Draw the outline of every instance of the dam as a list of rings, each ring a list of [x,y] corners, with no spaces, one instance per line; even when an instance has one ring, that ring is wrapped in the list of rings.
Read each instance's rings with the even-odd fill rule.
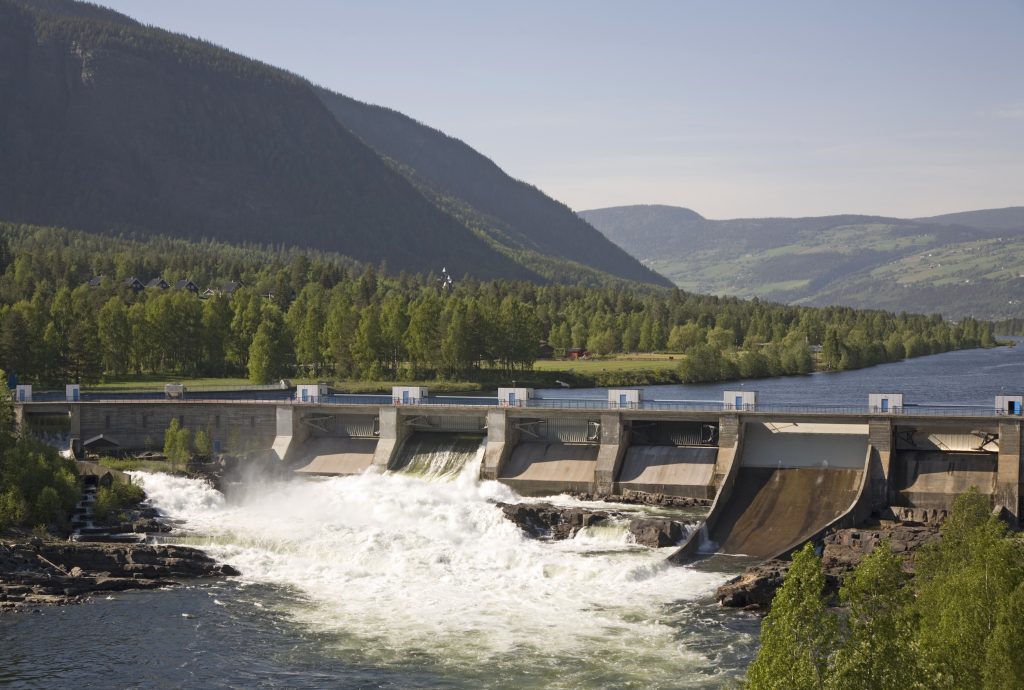
[[[871,394],[865,406],[783,405],[763,404],[754,391],[726,391],[721,400],[643,400],[634,389],[608,390],[606,398],[541,399],[525,388],[500,388],[497,397],[431,397],[425,388],[396,386],[390,396],[331,393],[324,385],[300,385],[294,390],[262,391],[249,395],[197,395],[173,389],[162,397],[90,394],[69,387],[65,394],[37,393],[22,385],[15,395],[17,422],[47,441],[76,451],[123,453],[157,449],[172,418],[185,428],[208,431],[216,452],[267,452],[300,475],[357,475],[365,473],[406,473],[432,478],[452,477],[479,464],[479,479],[499,481],[524,497],[572,493],[601,497],[635,492],[714,501],[704,525],[673,558],[679,563],[710,551],[767,558],[783,555],[832,527],[854,525],[886,511],[925,520],[948,511],[957,495],[975,486],[1016,524],[1021,512],[1021,396],[999,395],[990,406],[928,406],[904,402],[902,393]]]

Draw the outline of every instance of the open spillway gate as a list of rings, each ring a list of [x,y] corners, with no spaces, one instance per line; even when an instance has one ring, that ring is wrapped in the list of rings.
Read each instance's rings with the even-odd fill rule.
[[[450,478],[459,474],[463,469],[482,449],[486,433],[486,417],[479,415],[411,415],[403,419],[404,434],[386,466],[388,471],[417,475],[429,478]]]
[[[973,487],[997,503],[999,460],[1001,448],[999,424],[958,427],[947,425],[924,424],[894,424],[891,462],[889,476],[889,503],[902,514],[920,519],[928,519],[946,511],[955,497]]]
[[[379,437],[379,418],[374,415],[334,414],[313,411],[299,417],[297,428],[293,428],[293,434],[298,435],[301,440],[291,438],[285,452],[290,455],[288,460],[295,465],[297,473],[309,475],[346,475],[359,474],[367,470],[372,464]]]
[[[632,491],[698,498],[713,498],[715,490],[714,477],[718,454],[719,422],[699,422],[691,421],[665,422],[636,420],[629,424],[628,445],[614,483],[614,491],[618,494]]]
[[[523,495],[548,495],[566,492],[584,493],[592,491],[601,440],[601,419],[577,416],[557,418],[515,418],[511,420],[511,435],[514,440],[511,452],[497,474],[497,479]]]

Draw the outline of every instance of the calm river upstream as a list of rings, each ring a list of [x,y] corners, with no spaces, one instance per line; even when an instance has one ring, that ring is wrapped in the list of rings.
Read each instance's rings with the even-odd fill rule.
[[[475,481],[481,455],[477,453],[457,476],[445,479],[396,474],[268,483],[227,499],[201,482],[162,475],[141,476],[153,503],[183,526],[177,541],[199,546],[244,572],[241,578],[199,583],[168,591],[115,594],[83,605],[0,615],[0,685],[15,687],[560,688],[697,688],[735,684],[757,648],[758,616],[716,607],[713,589],[736,573],[737,566],[668,567],[663,560],[673,549],[652,550],[629,544],[624,527],[591,530],[563,543],[527,540],[493,503],[519,500],[504,484]],[[865,405],[870,392],[904,392],[909,403],[990,405],[998,393],[1024,390],[1024,347],[956,352],[851,372],[745,382],[743,389],[757,390],[765,404]],[[730,385],[650,387],[644,397],[665,400],[721,400],[721,390],[740,388]],[[542,391],[543,397],[602,397],[603,390]]]

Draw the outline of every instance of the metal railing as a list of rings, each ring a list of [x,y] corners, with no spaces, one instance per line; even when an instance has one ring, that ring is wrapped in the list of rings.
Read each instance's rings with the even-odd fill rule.
[[[595,398],[533,398],[509,403],[490,396],[436,396],[404,402],[386,394],[360,394],[338,393],[304,400],[296,399],[294,391],[265,387],[253,387],[246,390],[213,390],[187,389],[180,397],[168,397],[162,392],[83,392],[77,400],[68,400],[64,391],[47,391],[33,392],[32,401],[13,401],[22,404],[70,402],[124,404],[138,403],[283,404],[329,406],[397,406],[445,408],[482,407],[509,407],[535,409],[627,410],[672,411],[699,413],[737,412],[751,414],[922,417],[996,417],[1017,416],[990,405],[958,405],[952,404],[906,405],[885,410],[867,405],[759,404],[740,405],[706,400],[647,400],[626,404]]]

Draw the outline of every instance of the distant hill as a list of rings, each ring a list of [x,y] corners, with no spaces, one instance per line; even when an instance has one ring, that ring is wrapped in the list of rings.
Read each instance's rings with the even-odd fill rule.
[[[431,162],[417,159],[414,171],[428,181],[426,187],[401,167],[401,158],[387,159],[353,132],[357,125],[341,123],[306,80],[202,41],[145,26],[108,9],[69,0],[0,0],[0,219],[118,233],[161,234],[273,245],[294,245],[338,252],[369,263],[385,261],[392,270],[431,271],[445,266],[454,274],[485,278],[605,280],[609,275],[651,282],[665,282],[573,216],[576,236],[569,232],[571,212],[534,190],[506,203],[461,202],[458,188],[436,185],[448,197],[443,204],[431,185]],[[508,231],[507,241],[453,211],[476,203],[500,220],[488,224]],[[570,239],[597,249],[572,255],[557,240],[528,244],[528,236]],[[519,205],[549,209],[513,223],[502,218]],[[510,180],[506,188],[494,187],[495,198],[520,184]],[[483,158],[466,147],[465,157]],[[494,166],[493,178],[505,175]]]
[[[810,305],[840,304],[858,307],[943,313],[951,317],[1007,318],[1024,314],[1024,224],[1013,221],[1024,214],[1021,208],[978,211],[915,220],[853,215],[801,218],[709,220],[688,209],[664,206],[630,206],[584,211],[579,214],[623,248],[685,289],[708,293],[760,298]]]
[[[1017,231],[1024,232],[1024,207],[1009,207],[1007,208],[960,212],[925,218],[917,219],[922,221],[953,225],[961,225],[980,229]]]

